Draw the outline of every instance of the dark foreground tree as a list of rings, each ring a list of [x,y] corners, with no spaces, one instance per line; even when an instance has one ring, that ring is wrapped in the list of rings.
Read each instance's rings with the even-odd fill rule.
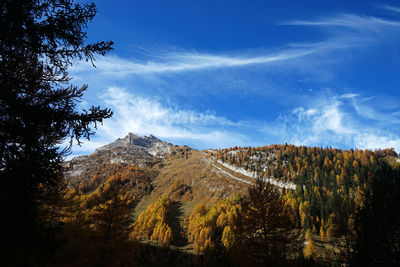
[[[89,138],[93,133],[91,126],[101,122],[112,115],[111,110],[93,106],[88,110],[77,111],[76,104],[82,96],[87,86],[78,87],[71,85],[67,70],[75,60],[84,60],[93,62],[95,53],[103,55],[112,49],[110,41],[90,44],[85,44],[86,34],[85,29],[97,12],[94,4],[76,4],[69,0],[1,0],[0,5],[0,157],[0,194],[2,206],[1,239],[1,261],[16,264],[37,264],[51,252],[53,233],[48,224],[39,220],[47,189],[58,185],[61,176],[61,165],[64,155],[69,152],[69,148],[61,150],[58,145],[66,140]],[[50,226],[55,226],[53,221]]]
[[[302,242],[300,239],[300,230],[296,228],[296,220],[293,212],[289,206],[282,198],[275,186],[265,182],[263,178],[258,178],[255,184],[249,188],[247,197],[243,199],[241,212],[239,212],[236,225],[237,249],[241,250],[245,253],[240,253],[241,257],[247,256],[253,264],[257,263],[277,265],[284,265],[288,263],[290,258],[294,259],[302,249]]]
[[[126,247],[131,229],[132,219],[131,220],[132,206],[134,199],[132,194],[125,189],[123,179],[121,175],[116,175],[115,178],[100,187],[97,195],[97,199],[100,203],[93,208],[91,212],[91,217],[96,237],[97,244],[99,248],[98,266],[106,265],[112,265],[113,262],[109,259],[116,261],[127,258],[122,248]]]
[[[365,193],[366,199],[356,214],[355,229],[357,236],[356,242],[354,250],[353,266],[400,266],[400,170],[398,168],[392,168],[386,161],[382,161],[379,166],[375,171],[375,176]]]
[[[135,242],[129,242],[129,234],[131,231],[132,219],[131,215],[134,207],[134,197],[127,186],[128,179],[117,173],[91,193],[86,194],[77,188],[68,188],[64,198],[65,203],[62,208],[62,221],[65,223],[62,235],[69,242],[58,251],[50,265],[58,266],[60,265],[69,266],[118,266],[132,263],[133,257],[131,247],[135,246]]]

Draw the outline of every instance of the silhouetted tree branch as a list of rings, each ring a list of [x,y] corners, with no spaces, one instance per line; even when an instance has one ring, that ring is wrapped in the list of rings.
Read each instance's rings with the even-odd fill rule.
[[[96,13],[95,4],[76,4],[69,0],[5,0],[0,2],[0,162],[1,199],[4,207],[3,214],[6,219],[1,224],[2,243],[1,243],[2,259],[12,259],[21,261],[21,264],[30,264],[34,254],[36,259],[47,252],[49,238],[38,219],[44,189],[57,185],[61,172],[61,165],[63,158],[70,150],[70,146],[60,150],[57,146],[69,138],[70,142],[74,139],[80,143],[80,138],[89,138],[94,132],[92,126],[94,122],[94,128],[105,119],[112,116],[111,110],[93,106],[87,110],[79,111],[76,106],[88,85],[80,87],[71,85],[67,70],[76,60],[85,60],[93,63],[95,54],[104,55],[112,49],[112,41],[85,44],[87,24],[92,20]]]

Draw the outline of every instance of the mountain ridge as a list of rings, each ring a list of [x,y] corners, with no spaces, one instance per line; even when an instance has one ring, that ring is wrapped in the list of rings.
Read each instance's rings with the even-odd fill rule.
[[[323,187],[323,190],[336,190],[338,185],[343,185],[344,174],[341,168],[346,160],[346,166],[356,169],[360,166],[369,166],[381,158],[385,158],[393,164],[398,164],[399,156],[392,150],[388,149],[373,152],[369,150],[346,150],[286,145],[274,145],[253,148],[249,147],[238,147],[223,149],[210,149],[201,151],[185,146],[178,146],[167,143],[152,135],[145,136],[129,133],[125,137],[117,139],[113,142],[99,148],[91,155],[74,158],[66,164],[66,175],[72,182],[84,184],[89,192],[108,179],[107,175],[111,173],[108,169],[116,169],[118,165],[129,166],[136,166],[147,173],[148,179],[140,179],[141,187],[147,190],[137,198],[138,202],[136,214],[165,193],[177,201],[183,201],[183,210],[185,215],[189,214],[196,204],[204,200],[208,203],[212,203],[223,197],[233,196],[236,192],[245,193],[249,185],[253,184],[256,178],[261,178],[274,185],[280,190],[302,191],[311,186]],[[351,182],[353,192],[361,182]],[[96,183],[90,182],[96,177]],[[346,179],[354,180],[352,176]]]
[[[159,139],[151,134],[148,136],[142,136],[129,132],[128,135],[122,138],[118,138],[113,142],[106,145],[100,147],[95,150],[95,153],[100,153],[106,150],[110,150],[114,148],[123,148],[132,149],[136,148],[138,149],[142,149],[151,155],[158,157],[162,157],[170,153],[171,149],[170,149],[173,145],[173,144],[165,142]]]
[[[125,137],[116,139],[115,141],[100,147],[95,150],[95,152],[89,155],[82,155],[71,159],[64,164],[65,174],[71,183],[79,183],[82,181],[88,180],[93,170],[98,169],[100,165],[109,164],[121,164],[136,165],[141,168],[149,168],[162,161],[162,159],[171,153],[173,146],[172,144],[163,141],[152,135],[146,136],[142,136],[132,133],[128,133]]]
[[[244,193],[249,184],[253,183],[252,179],[228,169],[216,162],[212,154],[215,150],[201,151],[185,146],[179,146],[164,142],[153,135],[141,136],[129,132],[124,138],[117,138],[114,142],[100,147],[92,154],[73,158],[65,164],[65,175],[73,187],[80,185],[84,192],[93,192],[99,186],[123,170],[135,166],[145,171],[148,178],[138,178],[135,174],[130,175],[124,172],[128,180],[138,181],[139,190],[132,188],[137,202],[136,215],[146,207],[164,194],[168,195],[175,201],[182,202],[182,210],[185,216],[189,215],[196,205],[204,201],[210,204],[216,203],[219,198],[233,196],[235,192]],[[151,154],[155,149],[155,153]]]
[[[356,212],[365,202],[365,193],[369,190],[368,186],[379,177],[380,170],[390,170],[387,168],[400,168],[400,157],[393,149],[377,150],[346,150],[330,148],[298,146],[285,144],[260,147],[234,147],[222,149],[209,149],[200,151],[186,146],[178,146],[166,143],[151,135],[143,137],[129,132],[128,135],[98,149],[93,154],[73,159],[69,162],[69,170],[65,173],[76,175],[70,179],[73,188],[77,188],[84,197],[90,196],[117,181],[119,186],[132,196],[133,206],[130,214],[137,225],[140,241],[163,244],[165,238],[154,242],[153,233],[174,233],[168,240],[181,251],[201,252],[201,246],[205,246],[204,239],[197,232],[211,233],[218,228],[221,234],[226,231],[225,226],[219,228],[218,223],[227,222],[228,215],[223,212],[221,203],[235,203],[249,194],[249,188],[259,178],[275,186],[290,211],[297,226],[304,233],[310,233],[312,239],[306,239],[305,247],[314,246],[323,259],[329,259],[331,251],[326,250],[325,244],[334,246],[344,231],[351,227]],[[168,200],[169,206],[164,206],[167,216],[163,222],[168,227],[161,231],[147,226],[149,222],[142,219],[150,213],[158,214],[159,208],[149,209],[162,200]],[[161,156],[156,156],[149,153],[151,148],[158,147],[168,147],[168,152]],[[209,220],[218,226],[213,228],[197,218],[202,211],[205,215],[204,220]],[[141,239],[142,226],[153,234]],[[218,244],[220,235],[209,235],[211,242]]]

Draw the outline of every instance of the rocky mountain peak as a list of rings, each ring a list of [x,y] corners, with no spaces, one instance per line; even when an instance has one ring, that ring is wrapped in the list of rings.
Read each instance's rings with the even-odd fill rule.
[[[96,150],[93,154],[84,156],[76,157],[69,161],[66,165],[66,176],[78,180],[82,178],[96,166],[106,163],[121,163],[136,164],[140,167],[145,167],[152,166],[162,160],[162,158],[169,154],[172,150],[173,144],[165,142],[152,135],[146,136],[140,136],[133,133],[129,133],[125,137],[116,139],[115,141],[111,143],[98,148]]]
[[[132,133],[128,133],[126,137],[116,139],[115,141],[111,143],[96,149],[96,152],[100,152],[109,150],[117,148],[123,148],[132,150],[143,150],[148,153],[154,156],[158,157],[162,157],[170,153],[170,149],[173,145],[165,142],[150,134],[149,136],[140,136],[136,134]]]

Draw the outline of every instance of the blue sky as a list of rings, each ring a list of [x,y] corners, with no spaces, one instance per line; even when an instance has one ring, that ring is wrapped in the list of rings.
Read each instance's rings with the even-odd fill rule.
[[[314,146],[329,146],[343,148],[366,148],[370,149],[392,147],[400,153],[400,100],[398,93],[400,86],[400,3],[392,1],[236,1],[116,1],[98,0],[98,14],[88,28],[88,41],[113,40],[115,50],[104,57],[97,57],[96,68],[84,62],[77,63],[69,70],[75,84],[89,83],[89,88],[79,106],[82,110],[93,104],[109,107],[114,111],[114,117],[100,126],[92,140],[72,149],[74,155],[91,153],[97,147],[133,132],[143,135],[153,134],[161,139],[180,145],[187,145],[199,149],[249,145],[256,146],[280,143]]]

